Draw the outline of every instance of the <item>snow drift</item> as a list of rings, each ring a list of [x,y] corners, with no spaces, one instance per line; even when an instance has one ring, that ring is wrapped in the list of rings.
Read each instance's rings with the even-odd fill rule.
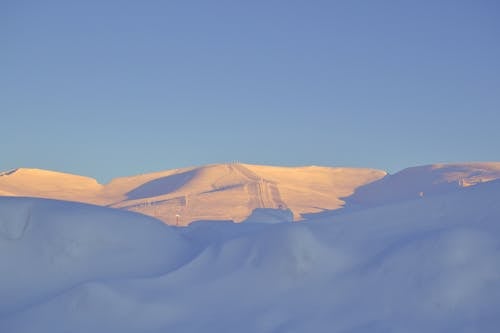
[[[167,228],[157,220],[137,214],[82,204],[31,198],[0,198],[0,260],[3,270],[0,276],[0,312],[8,312],[41,301],[52,295],[61,293],[87,281],[144,277],[165,273],[180,265],[189,255],[190,250],[186,241],[177,233]]]
[[[446,193],[301,223],[197,223],[185,228],[173,228],[143,216],[98,207],[38,199],[0,198],[0,296],[0,332],[122,332],[344,332],[496,332],[500,326],[498,311],[500,304],[500,182],[492,181]]]

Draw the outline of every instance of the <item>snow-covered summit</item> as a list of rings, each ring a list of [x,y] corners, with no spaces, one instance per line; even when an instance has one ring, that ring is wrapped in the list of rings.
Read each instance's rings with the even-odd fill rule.
[[[97,203],[96,196],[104,187],[93,178],[60,172],[33,168],[19,168],[5,172],[0,175],[0,196],[4,192],[11,196],[27,196],[56,199],[76,201],[92,203]]]
[[[69,200],[96,204],[134,211],[155,217],[171,224],[188,224],[193,221],[204,220],[231,220],[239,222],[247,219],[255,209],[289,209],[293,212],[295,220],[301,219],[302,214],[317,212],[326,209],[335,209],[341,207],[344,202],[338,198],[349,195],[358,187],[383,177],[386,173],[379,170],[356,168],[310,167],[284,167],[264,166],[236,163],[228,163],[178,169],[115,179],[104,185],[98,184],[94,179],[44,170],[30,169],[21,169],[0,179],[0,195],[41,197],[46,198]]]
[[[103,185],[91,178],[37,169],[18,169],[5,173],[0,178],[0,196],[29,196],[85,202],[137,212],[157,218],[169,224],[186,225],[194,221],[227,220],[242,222],[254,219],[253,212],[290,210],[295,221],[302,220],[311,214],[334,211],[345,208],[363,209],[368,207],[415,199],[453,191],[500,178],[500,162],[438,164],[408,168],[392,175],[380,170],[342,167],[283,167],[256,165],[238,163],[218,164],[171,170],[114,179],[110,183]]]
[[[445,193],[452,192],[461,188],[500,179],[500,162],[436,164],[408,168],[401,171],[360,187],[349,197],[345,198],[347,205],[362,206],[369,206],[385,204],[401,201],[415,199],[420,197]]]

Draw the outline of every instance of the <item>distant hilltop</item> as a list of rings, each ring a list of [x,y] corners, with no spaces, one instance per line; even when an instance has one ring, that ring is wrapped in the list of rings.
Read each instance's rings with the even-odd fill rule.
[[[275,210],[290,210],[295,221],[299,221],[306,215],[387,204],[395,201],[410,200],[451,191],[500,178],[500,162],[439,164],[411,167],[389,176],[385,171],[366,168],[324,167],[317,166],[289,167],[254,165],[235,162],[171,170],[114,179],[106,185],[102,185],[92,178],[46,170],[21,168],[0,173],[0,196],[22,196],[48,198],[88,203],[133,211],[156,217],[168,224],[186,225],[195,221],[218,220],[246,221],[256,209],[263,209],[259,213]]]

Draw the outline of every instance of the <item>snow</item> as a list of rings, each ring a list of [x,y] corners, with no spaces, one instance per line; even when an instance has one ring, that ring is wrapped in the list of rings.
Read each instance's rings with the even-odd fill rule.
[[[439,164],[411,167],[403,170],[393,175],[389,175],[374,182],[358,187],[352,196],[345,198],[348,206],[359,205],[365,206],[370,205],[378,205],[418,198],[419,197],[446,193],[454,191],[461,187],[468,186],[483,182],[486,182],[500,178],[500,163],[495,162],[483,163],[469,163]]]
[[[500,181],[491,181],[402,202],[389,202],[383,205],[335,215],[318,217],[299,223],[264,223],[198,222],[183,228],[171,227],[142,215],[83,204],[32,198],[0,198],[0,332],[119,332],[123,333],[198,332],[473,332],[497,332],[500,325],[500,204]]]
[[[360,168],[310,167],[284,167],[264,166],[235,163],[216,164],[157,172],[114,179],[109,184],[99,184],[95,179],[48,170],[22,168],[0,174],[0,196],[25,196],[74,201],[130,210],[158,218],[171,225],[184,225],[201,220],[230,220],[241,222],[248,218],[256,208],[289,208],[293,211],[295,220],[302,219],[302,214],[318,212],[327,209],[335,209],[341,207],[344,203],[339,197],[351,195],[355,188],[386,176],[384,171]]]
[[[161,274],[172,270],[186,259],[192,251],[188,243],[177,233],[167,228],[157,220],[136,214],[88,205],[41,199],[9,198],[0,198],[0,262],[4,270],[0,277],[0,312],[7,312],[23,307],[79,285],[87,281],[113,279],[144,277]]]
[[[254,209],[249,217],[242,222],[247,223],[276,223],[289,222],[293,222],[293,212],[289,209],[283,209],[261,208]]]

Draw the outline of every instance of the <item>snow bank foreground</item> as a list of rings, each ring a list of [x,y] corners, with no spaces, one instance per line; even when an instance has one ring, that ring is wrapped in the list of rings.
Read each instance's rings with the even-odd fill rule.
[[[32,198],[0,198],[0,332],[12,333],[49,332],[137,333],[190,332],[499,332],[500,325],[500,183],[494,181],[447,194],[331,217],[327,221],[269,224],[196,223],[186,228],[172,228],[146,216],[88,205]]]

